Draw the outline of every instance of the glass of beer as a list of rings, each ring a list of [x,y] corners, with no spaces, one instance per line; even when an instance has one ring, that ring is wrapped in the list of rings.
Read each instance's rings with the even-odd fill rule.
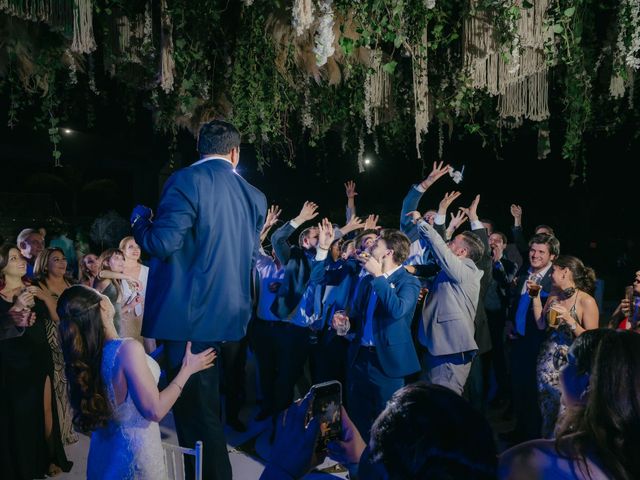
[[[554,308],[554,306],[558,303],[554,301],[555,302],[552,302],[549,309],[547,313],[547,322],[549,327],[555,329],[559,327],[558,313]]]
[[[538,296],[541,289],[541,286],[539,282],[539,278],[535,275],[529,276],[528,295],[532,298],[534,298]]]
[[[345,310],[337,310],[334,312],[332,325],[338,336],[345,336],[350,329],[350,325],[349,318]]]

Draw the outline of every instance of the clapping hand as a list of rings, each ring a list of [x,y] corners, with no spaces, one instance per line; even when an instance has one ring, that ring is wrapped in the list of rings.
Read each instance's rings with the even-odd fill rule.
[[[318,241],[318,248],[325,250],[329,250],[330,247],[335,238],[335,234],[332,223],[326,218],[324,218],[318,225],[319,234]]]
[[[356,186],[355,182],[351,181],[347,181],[344,185],[346,193],[346,195],[348,199],[352,199],[356,196],[359,194],[354,190],[356,190]]]
[[[510,210],[511,214],[514,218],[514,225],[518,227],[521,226],[522,219],[522,215],[523,211],[521,206],[514,204],[510,205]]]
[[[449,207],[453,202],[455,200],[461,195],[462,192],[454,191],[445,194],[439,205],[438,214],[444,216]]]
[[[299,225],[300,225],[314,218],[318,215],[318,205],[310,201],[306,201],[303,206],[298,216],[293,220]]]
[[[428,177],[421,182],[422,187],[426,190],[427,189],[440,178],[445,175],[448,174],[451,169],[450,165],[443,165],[443,160],[438,164],[437,162],[433,162],[432,170]]]

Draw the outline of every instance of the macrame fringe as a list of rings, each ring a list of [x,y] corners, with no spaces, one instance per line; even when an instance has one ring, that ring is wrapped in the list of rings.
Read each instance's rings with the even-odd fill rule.
[[[413,91],[414,97],[414,111],[415,133],[416,150],[418,158],[421,158],[420,146],[422,139],[422,134],[428,132],[429,123],[432,117],[432,113],[430,103],[428,83],[427,56],[427,31],[425,27],[420,44],[409,48],[412,58]]]
[[[168,93],[173,90],[174,82],[175,62],[173,56],[174,49],[172,33],[173,29],[172,20],[167,8],[166,0],[161,0],[160,8],[161,12],[161,87],[164,92]]]
[[[391,96],[391,82],[390,75],[383,69],[382,60],[382,53],[379,51],[372,51],[371,58],[370,70],[367,74],[365,80],[365,93],[364,114],[368,132],[371,133],[376,127],[382,123],[385,114],[388,110]]]
[[[74,22],[75,0],[0,0],[0,10],[10,15],[26,20],[38,22],[43,22],[55,29],[60,30],[66,35],[71,35],[74,28]]]
[[[292,11],[292,24],[298,37],[310,28],[314,20],[314,6],[312,0],[295,0]]]
[[[74,19],[73,24],[73,38],[71,46],[71,51],[82,54],[87,54],[93,52],[97,47],[94,37],[92,20],[92,4],[91,0],[76,0],[73,15]]]
[[[495,40],[494,30],[490,20],[485,12],[477,9],[478,0],[471,0],[471,14],[465,21],[464,43],[465,63],[470,73],[473,87],[477,89],[486,89],[489,94],[498,97],[498,113],[503,118],[525,118],[535,121],[540,121],[549,117],[548,102],[548,66],[544,51],[544,46],[551,33],[544,23],[549,0],[537,0],[532,8],[521,8],[521,16],[515,26],[515,40],[511,46],[512,50],[506,60]],[[513,4],[520,7],[523,0],[514,0]]]

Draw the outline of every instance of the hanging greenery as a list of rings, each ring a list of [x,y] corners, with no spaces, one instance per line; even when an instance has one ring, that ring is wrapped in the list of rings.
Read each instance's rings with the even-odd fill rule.
[[[366,149],[393,148],[409,155],[424,156],[426,138],[437,143],[438,156],[444,155],[445,137],[478,135],[497,152],[506,127],[531,127],[544,133],[544,156],[548,155],[548,120],[564,127],[561,155],[573,166],[572,182],[584,176],[585,138],[594,128],[611,132],[631,115],[633,78],[640,65],[640,8],[637,1],[623,0],[614,4],[593,0],[246,0],[237,3],[225,0],[32,0],[0,0],[0,88],[8,100],[7,125],[30,122],[49,133],[55,162],[60,163],[59,132],[61,118],[82,118],[93,126],[98,104],[115,103],[132,123],[141,104],[152,110],[155,128],[174,142],[180,128],[195,134],[202,122],[220,116],[236,122],[246,140],[256,147],[261,167],[276,157],[295,167],[297,146],[303,143],[319,148],[334,133],[341,135],[345,155],[361,163]],[[612,101],[616,115],[607,115],[600,102]],[[427,132],[434,121],[438,127],[436,138]]]

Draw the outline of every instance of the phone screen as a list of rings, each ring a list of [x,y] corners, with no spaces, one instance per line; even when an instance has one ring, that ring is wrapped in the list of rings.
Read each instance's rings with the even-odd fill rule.
[[[331,441],[340,439],[341,435],[341,384],[337,381],[332,381],[312,386],[311,389],[314,395],[311,408],[311,415],[316,418],[319,424],[319,434],[316,451],[326,451],[328,443]]]

